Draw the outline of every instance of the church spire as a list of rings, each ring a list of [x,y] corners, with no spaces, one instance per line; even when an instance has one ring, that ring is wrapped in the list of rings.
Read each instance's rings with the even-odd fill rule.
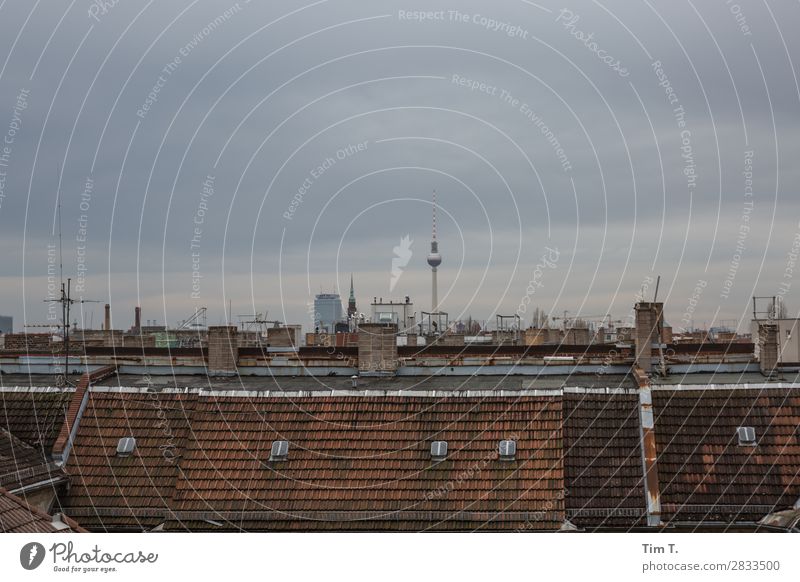
[[[351,273],[351,279],[350,292],[348,304],[348,308],[347,312],[348,314],[348,318],[352,318],[356,315],[357,311],[356,300],[354,290],[354,283],[353,276]]]

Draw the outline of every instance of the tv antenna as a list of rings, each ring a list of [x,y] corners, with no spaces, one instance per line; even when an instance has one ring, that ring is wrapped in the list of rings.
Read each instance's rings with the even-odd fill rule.
[[[44,301],[48,303],[60,303],[62,310],[62,339],[64,351],[64,373],[63,378],[58,378],[60,386],[69,384],[68,376],[69,372],[70,328],[70,313],[72,304],[95,303],[101,303],[101,301],[84,299],[73,299],[71,296],[71,278],[67,278],[67,284],[61,283],[61,294],[59,298],[55,299],[45,299]]]
[[[55,299],[51,298],[43,300],[48,303],[60,303],[62,308],[62,339],[64,351],[64,372],[63,377],[59,375],[56,380],[59,385],[65,385],[69,384],[68,376],[69,374],[69,351],[70,317],[71,306],[76,303],[100,303],[100,301],[82,299],[72,299],[71,294],[71,278],[68,278],[66,284],[64,283],[63,268],[63,246],[61,210],[60,181],[60,163],[58,167],[57,200],[57,219],[59,246],[59,273],[61,285],[61,290],[60,297]]]

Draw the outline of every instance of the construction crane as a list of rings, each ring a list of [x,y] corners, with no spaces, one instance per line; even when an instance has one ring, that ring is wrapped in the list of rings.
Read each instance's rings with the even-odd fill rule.
[[[207,307],[196,308],[194,314],[180,324],[176,329],[181,330],[192,328],[207,328]]]
[[[598,320],[603,323],[612,316],[608,313],[605,314],[594,314],[590,315],[576,314],[576,316],[569,319],[576,320]]]
[[[563,321],[564,329],[566,329],[570,321],[573,322],[581,320],[586,320],[599,319],[601,324],[604,324],[607,319],[610,319],[611,315],[607,313],[605,314],[587,315],[577,314],[573,317],[566,317],[569,312],[565,310],[563,318],[558,316],[550,318],[554,321]]]
[[[266,314],[259,313],[253,314],[241,314],[237,316],[240,318],[240,324],[245,331],[250,331],[254,329],[261,333],[265,333],[267,329],[267,324],[272,324],[273,327],[279,327],[284,324],[282,321],[265,319],[267,318],[269,313],[267,310]]]
[[[554,322],[560,321],[563,321],[564,329],[566,329],[567,322],[568,318],[567,315],[569,312],[568,310],[564,310],[563,313],[563,317],[559,316],[552,316],[551,315],[550,320]]]

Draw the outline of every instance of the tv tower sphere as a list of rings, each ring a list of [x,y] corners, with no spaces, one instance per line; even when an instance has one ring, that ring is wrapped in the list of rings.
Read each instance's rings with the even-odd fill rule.
[[[437,313],[439,309],[438,296],[438,268],[442,262],[442,257],[439,251],[437,236],[436,203],[436,193],[434,189],[433,196],[433,225],[430,252],[427,256],[427,264],[431,267],[432,279],[432,294],[431,309],[432,313]]]
[[[437,207],[436,197],[436,193],[434,190],[433,195],[432,214],[433,212],[431,250],[427,257],[427,261],[430,266],[435,268],[441,265],[442,259],[441,255],[439,252],[437,236],[437,215],[436,211]]]
[[[441,265],[442,259],[441,255],[438,251],[438,242],[433,241],[431,247],[431,252],[428,254],[427,259],[429,266],[433,267],[437,267]]]

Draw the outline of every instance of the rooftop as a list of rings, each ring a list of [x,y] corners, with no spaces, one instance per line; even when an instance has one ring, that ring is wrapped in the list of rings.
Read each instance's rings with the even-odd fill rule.
[[[637,394],[629,393],[606,394],[596,393],[568,393],[563,396],[564,418],[564,451],[565,479],[568,489],[566,499],[567,518],[576,526],[593,528],[612,527],[633,527],[643,525],[646,512],[640,439],[639,399]]]
[[[409,391],[418,392],[456,391],[479,391],[559,390],[565,387],[577,387],[593,389],[632,389],[636,387],[630,376],[614,374],[574,374],[570,375],[525,376],[505,375],[466,376],[459,377],[435,376],[358,377],[357,386],[358,391],[373,390],[387,392]],[[335,376],[313,377],[309,376],[287,377],[243,376],[167,375],[119,374],[98,382],[93,386],[148,387],[152,390],[175,389],[190,389],[219,391],[300,392],[327,393],[334,391],[349,391],[353,389],[353,380],[348,376]],[[53,375],[34,375],[17,374],[3,376],[5,388],[0,388],[0,392],[19,386],[25,394],[25,387],[32,386],[47,388],[54,383]],[[40,395],[40,401],[48,398]]]
[[[791,509],[800,496],[800,385],[746,374],[685,374],[680,384],[655,384],[645,391],[626,375],[427,377],[360,378],[355,390],[349,378],[282,378],[178,376],[110,376],[98,369],[94,386],[85,375],[77,390],[19,386],[0,388],[0,418],[10,419],[4,430],[18,460],[50,462],[54,434],[63,439],[77,426],[66,466],[71,489],[59,499],[63,509],[83,526],[94,531],[196,530],[201,531],[344,531],[644,529],[648,522],[640,421],[651,396],[658,475],[655,485],[663,525],[681,528],[756,528],[760,519]],[[756,446],[741,446],[737,436],[740,426],[755,429]],[[515,440],[516,457],[503,461],[497,449],[503,440]],[[431,455],[431,443],[445,441],[448,449],[443,459]]]
[[[551,398],[487,399],[451,398],[436,400],[415,397],[305,398],[300,402],[285,398],[163,394],[154,399],[144,393],[92,391],[67,468],[75,481],[65,504],[69,514],[91,529],[117,528],[134,530],[163,524],[167,529],[272,531],[277,530],[462,530],[523,528],[529,523],[535,529],[557,529],[564,520],[561,450],[561,402]],[[119,438],[135,435],[137,444],[133,457],[121,458],[114,453]],[[511,438],[517,441],[517,458],[511,462],[498,459],[498,442]],[[443,440],[449,442],[449,455],[443,462],[430,459],[430,441]],[[287,461],[270,461],[271,446],[275,440],[289,441]]]
[[[21,441],[45,453],[51,452],[64,420],[66,411],[75,390],[71,388],[66,389],[52,388],[54,378],[50,376],[32,376],[24,375],[14,376],[4,375],[2,387],[0,387],[0,428],[5,429]],[[31,389],[27,386],[42,386],[37,389]],[[13,384],[5,380],[12,380]]]
[[[86,532],[75,521],[61,514],[51,516],[32,507],[19,497],[0,487],[0,532],[5,533],[63,533]]]
[[[52,487],[56,481],[66,481],[66,476],[60,468],[50,460],[44,451],[35,448],[22,441],[7,430],[0,426],[0,486],[15,492],[21,490],[30,490],[41,486]]]
[[[800,388],[773,389],[746,389],[674,391],[654,391],[653,396],[660,483],[666,519],[670,521],[756,521],[780,508],[790,508],[800,497]],[[739,445],[737,429],[744,426],[755,428],[756,446]]]

